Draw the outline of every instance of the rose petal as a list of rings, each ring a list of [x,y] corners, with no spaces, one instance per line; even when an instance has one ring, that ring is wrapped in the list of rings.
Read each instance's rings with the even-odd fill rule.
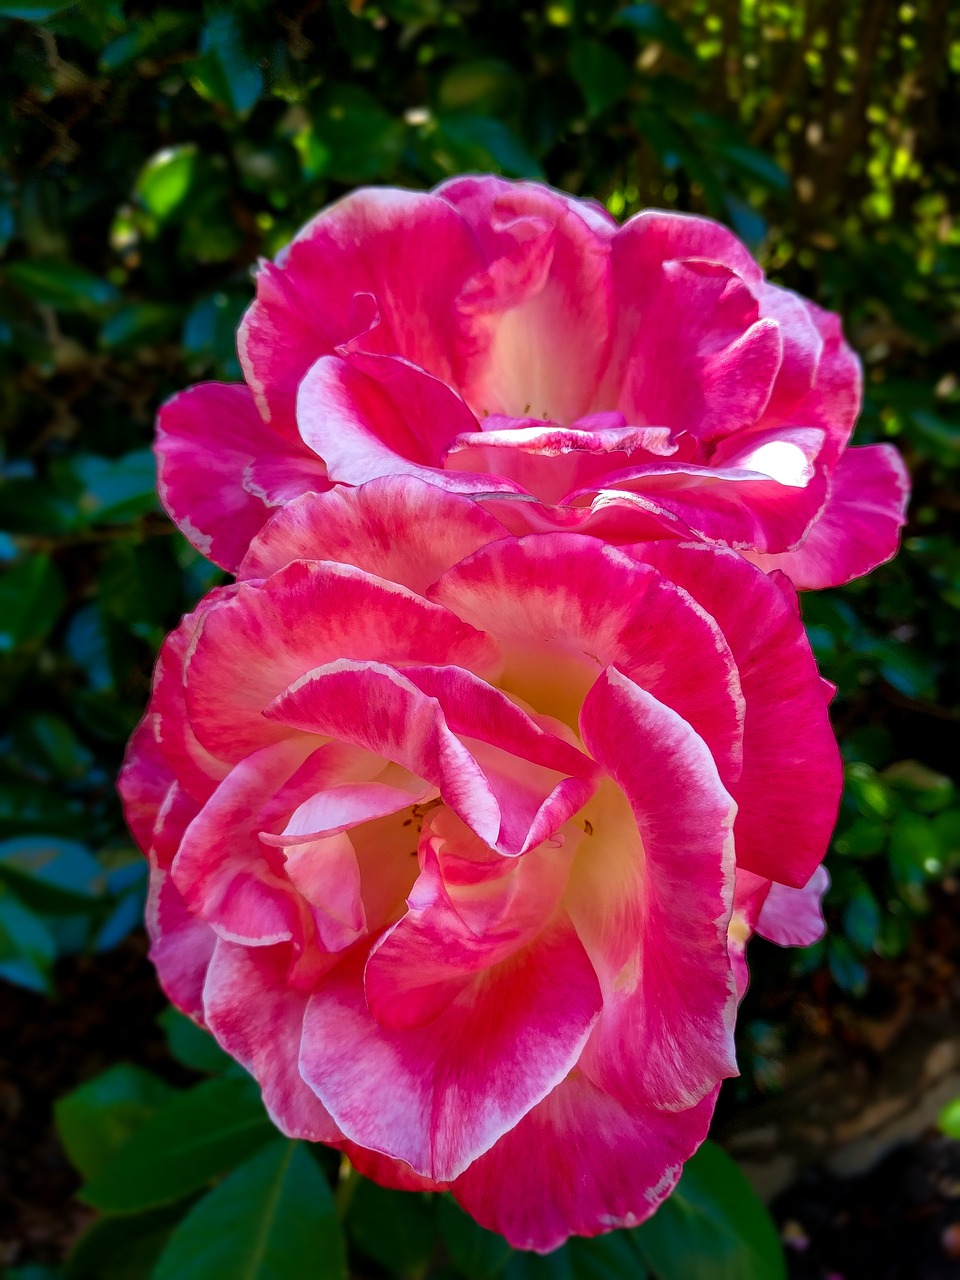
[[[734,851],[732,830],[736,805],[722,784],[706,745],[680,717],[613,668],[606,669],[585,700],[580,720],[585,743],[625,797],[629,808],[608,792],[584,810],[591,827],[576,860],[565,901],[599,974],[604,991],[603,1012],[580,1064],[593,1081],[629,1108],[653,1106],[675,1111],[691,1106],[713,1090],[721,1078],[737,1073],[733,1040],[736,998],[727,952],[727,927],[733,900]]]
[[[600,995],[593,969],[569,921],[562,916],[529,947],[475,981],[426,1027],[388,1032],[374,1021],[363,998],[361,955],[339,964],[310,1002],[305,1019],[301,1071],[349,1140],[407,1163],[420,1175],[443,1183],[454,1178],[555,1087],[574,1066],[600,1008]]]

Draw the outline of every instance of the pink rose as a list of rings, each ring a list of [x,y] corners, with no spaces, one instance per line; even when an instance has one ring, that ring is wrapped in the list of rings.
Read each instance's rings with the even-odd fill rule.
[[[514,536],[482,503],[406,476],[291,499],[254,538],[234,585],[214,591],[164,644],[150,705],[131,745],[121,781],[129,821],[151,863],[151,952],[165,990],[260,1081],[268,1110],[283,1132],[343,1148],[362,1171],[391,1186],[450,1189],[466,1210],[517,1246],[549,1251],[572,1233],[588,1235],[643,1220],[670,1191],[685,1160],[705,1137],[721,1079],[735,1073],[733,1027],[746,937],[755,926],[778,937],[777,895],[812,903],[840,792],[840,763],[826,714],[827,691],[810,654],[789,583],[729,551],[676,541],[617,549],[570,531]]]
[[[457,492],[503,494],[499,517],[515,532],[566,528],[622,545],[649,539],[697,540],[733,547],[767,568],[781,568],[799,588],[845,583],[895,554],[908,485],[901,459],[890,445],[847,448],[860,403],[860,369],[835,316],[766,280],[744,246],[725,228],[704,218],[648,210],[619,227],[599,206],[529,183],[471,177],[451,180],[429,194],[387,189],[360,190],[319,214],[257,278],[257,296],[241,326],[239,348],[246,384],[201,384],[174,398],[162,409],[158,447],[162,495],[172,516],[203,552],[232,571],[272,509],[302,492],[399,473],[414,474]]]

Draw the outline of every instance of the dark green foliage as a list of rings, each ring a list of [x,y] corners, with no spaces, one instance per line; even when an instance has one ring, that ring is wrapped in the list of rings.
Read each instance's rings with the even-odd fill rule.
[[[831,857],[830,937],[794,962],[794,974],[824,969],[847,994],[867,989],[872,957],[896,957],[942,883],[953,884],[960,864],[960,800],[955,789],[960,691],[960,555],[955,540],[960,449],[958,178],[952,133],[960,62],[960,9],[941,3],[679,3],[338,0],[325,4],[0,3],[0,429],[0,978],[52,992],[58,955],[112,947],[141,920],[145,867],[123,825],[112,781],[146,699],[156,647],[184,610],[222,577],[187,545],[158,509],[149,447],[157,404],[192,380],[239,377],[233,333],[251,293],[249,264],[278,250],[315,210],[359,182],[392,182],[423,188],[465,168],[542,178],[626,216],[646,204],[700,211],[726,221],[756,250],[772,277],[839,311],[865,363],[865,405],[858,441],[895,440],[916,478],[911,522],[900,558],[859,584],[804,599],[804,615],[825,674],[838,685],[834,716],[848,765],[848,788]],[[274,1199],[274,1220],[239,1223],[266,1241],[258,1276],[292,1274],[288,1242],[315,1255],[302,1274],[340,1275],[343,1255],[311,1154],[276,1142],[251,1085],[229,1073],[180,1093],[136,1068],[116,1067],[58,1104],[62,1138],[88,1183],[85,1198],[110,1213],[78,1245],[67,1272],[75,1280],[182,1274],[193,1231],[205,1236],[240,1204]],[[445,1199],[409,1197],[345,1183],[335,1193],[363,1268],[419,1276],[425,1267],[471,1280],[659,1275],[689,1277],[778,1275],[768,1224],[714,1150],[691,1162],[678,1193],[649,1225],[537,1258],[514,1255]],[[204,1033],[171,1011],[164,1023],[173,1057],[192,1071],[236,1072]],[[775,1087],[776,1026],[745,1020],[743,1060],[759,1087]],[[236,1275],[228,1247],[203,1274]],[[304,1185],[313,1189],[315,1220],[299,1211]],[[29,1265],[9,1274],[32,1280],[54,1274]]]

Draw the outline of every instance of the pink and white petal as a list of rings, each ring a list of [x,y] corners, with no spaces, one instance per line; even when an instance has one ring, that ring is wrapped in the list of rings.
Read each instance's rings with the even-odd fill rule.
[[[825,432],[819,428],[781,426],[776,428],[737,433],[719,442],[711,455],[710,465],[719,470],[728,468],[755,472],[769,477],[788,487],[803,488],[814,478],[816,462],[824,447]]]
[[[435,188],[433,193],[445,200],[458,210],[490,253],[487,238],[496,219],[492,216],[503,196],[509,199],[512,216],[538,216],[543,207],[544,192],[582,219],[595,234],[602,238],[612,238],[620,228],[616,220],[598,201],[573,196],[554,188],[545,188],[543,184],[508,180],[494,175],[464,175],[449,179]]]
[[[608,474],[629,466],[633,455],[669,456],[676,451],[668,428],[626,427],[621,413],[582,418],[571,427],[529,419],[486,418],[482,430],[458,435],[452,442],[443,464],[453,474],[464,468],[473,473],[508,479],[544,502],[558,502],[566,493],[591,483],[601,483]],[[603,417],[617,422],[595,427],[584,425]]]
[[[352,1166],[363,1176],[385,1187],[402,1191],[441,1192],[448,1189],[448,1184],[436,1182],[418,1175],[404,1162],[395,1160],[346,1140],[342,1140],[332,1144],[348,1158]]]
[[[694,726],[708,744],[724,779],[736,778],[740,769],[742,698],[735,664],[719,627],[679,585],[639,565],[634,557],[591,538],[565,532],[505,540],[485,547],[441,576],[429,594],[467,621],[480,621],[501,644],[505,664],[499,687],[576,729],[583,697],[606,665],[614,664]]]
[[[422,593],[442,572],[482,546],[507,535],[503,525],[474,501],[412,477],[390,477],[371,481],[355,489],[340,485],[324,494],[309,494],[294,500],[277,512],[254,540],[239,570],[240,579],[267,577],[295,559],[330,560],[348,564]]]
[[[582,531],[620,544],[649,537],[650,518],[654,515],[664,530],[657,536],[691,537],[752,552],[762,549],[786,549],[798,546],[824,506],[828,484],[821,466],[805,484],[785,484],[766,474],[737,467],[717,467],[655,462],[608,475],[601,491],[589,488],[566,495],[565,501],[583,505],[589,503],[590,517],[579,524]]]
[[[769,421],[783,420],[810,391],[814,383],[823,353],[824,344],[810,306],[805,299],[791,291],[764,281],[757,291],[762,316],[776,322],[783,346],[783,359],[764,416]]]
[[[221,1046],[254,1076],[262,1088],[264,1105],[274,1124],[288,1137],[336,1144],[343,1136],[313,1092],[300,1076],[298,1066],[305,1010],[310,993],[293,989],[287,981],[288,948],[251,949],[218,939],[202,993],[205,1022]]]
[[[310,906],[319,947],[327,953],[336,953],[357,941],[366,931],[366,918],[362,899],[360,872],[355,851],[349,837],[341,832],[327,837],[309,840],[287,848],[285,852],[285,872],[293,887]]]
[[[823,345],[813,386],[808,396],[790,415],[791,420],[820,426],[826,431],[830,447],[829,462],[835,462],[850,438],[861,406],[862,390],[862,369],[858,356],[844,339],[840,318],[810,301],[806,301],[807,310],[820,335]]]
[[[478,422],[459,396],[443,381],[400,358],[359,353],[348,357],[326,356],[316,361],[302,379],[297,396],[297,411],[301,434],[307,445],[324,460],[332,481],[356,485],[386,475],[418,475],[428,481],[440,467],[449,443],[459,434],[478,430]],[[452,478],[440,476],[433,480],[450,486]]]
[[[427,1026],[408,1030],[386,1031],[373,1020],[363,996],[361,954],[352,955],[333,970],[307,1007],[300,1070],[349,1140],[409,1164],[417,1174],[443,1183],[457,1176],[551,1091],[575,1065],[601,1007],[597,978],[570,922],[563,915],[530,946],[473,983]]]
[[[635,554],[673,580],[679,581],[718,624],[728,642],[740,675],[745,704],[742,775],[728,787],[739,805],[735,829],[738,868],[794,886],[804,885],[823,857],[835,822],[842,786],[841,761],[827,711],[828,697],[793,601],[773,582],[730,550],[665,542],[634,547]]]
[[[412,778],[413,788],[406,789],[379,782],[347,782],[323,788],[298,805],[280,835],[260,833],[264,843],[284,848],[342,833],[357,825],[399,812],[435,794],[435,788]]]
[[[501,823],[500,807],[487,779],[471,753],[447,725],[438,701],[425,694],[402,673],[381,663],[339,660],[314,669],[293,683],[270,704],[265,713],[273,721],[303,733],[321,735],[356,745],[404,768],[439,790],[444,799],[489,845],[497,844]]]
[[[152,694],[146,717],[152,721],[154,734],[159,748],[181,786],[201,805],[209,797],[229,770],[229,765],[198,742],[188,721],[184,685],[184,663],[196,637],[200,621],[208,609],[232,598],[235,588],[231,586],[211,590],[164,641],[154,670]]]
[[[624,288],[630,288],[630,269],[634,263],[643,263],[647,270],[669,261],[691,259],[723,266],[738,274],[749,286],[758,286],[763,279],[762,272],[749,251],[729,229],[711,219],[699,216],[652,209],[642,211],[631,218],[622,226],[615,245],[616,278],[622,278]]]
[[[842,454],[832,475],[826,506],[799,546],[790,552],[768,555],[748,553],[751,560],[765,570],[780,569],[802,590],[838,586],[866,573],[896,555],[909,497],[909,476],[900,455],[892,445],[875,445],[850,449]]]
[[[148,853],[152,843],[157,814],[174,782],[174,775],[156,739],[156,716],[148,712],[138,725],[127,746],[117,785],[123,804],[125,819],[142,851]]]
[[[474,228],[489,265],[469,282],[458,299],[462,331],[456,380],[474,411],[543,418],[569,422],[587,413],[594,402],[597,383],[606,360],[612,326],[609,262],[610,229],[607,220],[591,209],[538,185],[482,180],[445,188]]]
[[[499,663],[495,645],[488,637],[406,588],[340,563],[295,561],[262,583],[239,583],[231,598],[205,611],[185,667],[187,710],[197,738],[225,759],[236,761],[290,733],[282,724],[263,715],[264,708],[302,674],[338,658],[392,662],[452,663],[488,673]]]
[[[161,986],[171,1002],[189,1016],[203,1023],[202,990],[217,938],[211,926],[188,910],[168,871],[161,869],[151,858],[150,881],[145,913],[145,922],[150,941],[150,958],[156,969]]]
[[[281,851],[260,842],[260,809],[300,766],[316,745],[311,739],[298,735],[256,751],[236,765],[185,831],[171,873],[190,910],[211,924],[222,937],[254,945],[268,945],[301,937],[302,927],[299,900],[284,870],[284,859]]]
[[[305,445],[285,441],[262,420],[249,389],[243,384],[201,383],[178,394],[160,408],[157,425],[158,492],[168,513],[184,534],[200,552],[225,569],[235,570],[252,539],[270,515],[270,504],[261,492],[252,491],[243,481],[252,467],[279,466],[302,476],[298,492],[326,485],[324,467]]]
[[[585,743],[613,780],[584,811],[590,827],[575,859],[565,902],[600,977],[604,992],[604,1010],[581,1060],[581,1068],[598,1086],[627,1106],[683,1110],[707,1095],[723,1078],[737,1073],[733,1040],[736,996],[727,950],[727,932],[734,892],[733,824],[737,806],[721,782],[706,744],[681,717],[611,667],[606,670],[584,701],[580,726]]]
[[[514,1248],[550,1253],[572,1235],[593,1236],[615,1228],[636,1226],[650,1216],[675,1187],[683,1165],[705,1139],[715,1105],[716,1092],[692,1108],[677,1113],[645,1108],[627,1109],[579,1073],[572,1074],[454,1181],[451,1189],[456,1199],[481,1225],[505,1237]]]
[[[758,917],[772,884],[769,880],[738,867],[736,873],[733,909],[728,927],[728,954],[735,978],[738,1002],[742,1000],[749,986],[750,978],[746,955],[747,945],[755,931]]]
[[[480,268],[482,260],[472,234],[458,211],[437,196],[388,188],[364,188],[350,194],[312,219],[273,264],[263,264],[257,278],[257,297],[245,315],[238,338],[239,359],[258,405],[267,421],[293,421],[297,389],[309,366],[366,330],[363,349],[402,357],[447,380],[451,371],[452,326],[442,319],[455,315],[455,300],[464,282]],[[369,294],[375,299],[376,321],[370,326]]]
[[[460,841],[452,831],[449,811],[439,811],[443,816],[438,826],[425,828],[420,849],[422,871],[408,897],[408,912],[376,942],[365,967],[364,984],[367,1005],[379,1024],[392,1030],[425,1025],[447,1007],[475,975],[500,963],[530,943],[551,920],[563,895],[573,848],[541,846],[519,859],[500,858],[487,852],[487,861],[479,865],[458,853],[464,836],[469,846],[472,834],[462,828]],[[480,873],[468,883],[463,870]]]
[[[506,754],[556,773],[593,781],[597,772],[593,761],[569,741],[553,732],[535,719],[500,690],[461,667],[417,665],[403,667],[403,675],[420,690],[439,702],[449,727],[457,734],[501,750]]]
[[[756,930],[761,936],[781,946],[810,946],[822,937],[826,928],[822,910],[822,899],[830,885],[829,873],[822,864],[814,872],[807,884],[798,889],[774,882],[760,909]]]

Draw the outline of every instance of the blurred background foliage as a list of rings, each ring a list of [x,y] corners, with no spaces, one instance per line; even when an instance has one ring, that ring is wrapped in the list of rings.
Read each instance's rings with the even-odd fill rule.
[[[851,587],[804,598],[804,615],[825,674],[839,686],[833,712],[848,768],[848,787],[832,852],[829,939],[796,958],[754,943],[754,988],[744,1014],[744,1095],[777,1087],[777,1036],[750,1011],[766,990],[807,982],[825,1003],[864,997],[879,962],[907,953],[930,906],[957,892],[960,864],[958,757],[960,618],[957,471],[960,466],[960,195],[955,130],[960,72],[960,10],[945,0],[705,0],[628,4],[613,0],[348,0],[141,5],[110,0],[0,4],[0,487],[0,978],[56,998],[59,957],[109,951],[140,924],[145,869],[123,826],[112,782],[147,695],[153,657],[162,635],[219,576],[173,529],[157,505],[150,443],[157,404],[194,379],[239,377],[233,333],[251,294],[250,263],[275,253],[318,208],[361,182],[427,186],[465,169],[536,178],[600,200],[619,218],[649,205],[704,212],[733,226],[775,279],[840,312],[866,367],[866,398],[857,441],[894,440],[915,476],[911,520],[899,560]],[[112,1154],[156,1110],[208,1088],[245,1089],[229,1072],[171,1102],[168,1084],[128,1071],[59,1113],[65,1148],[96,1189]],[[197,1180],[142,1199],[158,1257],[177,1217],[222,1213],[225,1199],[199,1190],[227,1170],[240,1188],[289,1187],[291,1219],[308,1169],[301,1150],[279,1144],[260,1128],[260,1142],[235,1145]],[[454,1272],[480,1280],[508,1266],[507,1255],[441,1205],[442,1255]],[[513,1260],[511,1276],[603,1277],[623,1270],[610,1243],[593,1255],[574,1245],[558,1264]],[[409,1209],[397,1243],[368,1243],[376,1269],[419,1276],[426,1265]],[[70,1275],[120,1277],[102,1258],[129,1245],[129,1222],[107,1217]],[[107,1125],[91,1155],[64,1117],[79,1110]],[[779,1275],[735,1259],[728,1269],[682,1275]],[[390,1216],[367,1187],[350,1212]],[[630,1274],[666,1275],[641,1248]],[[191,1276],[176,1251],[155,1274]],[[236,1275],[222,1259],[206,1276]]]

